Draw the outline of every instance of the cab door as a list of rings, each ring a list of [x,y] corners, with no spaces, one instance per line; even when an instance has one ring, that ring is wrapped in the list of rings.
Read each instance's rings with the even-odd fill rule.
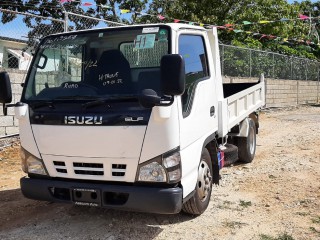
[[[186,87],[185,93],[181,97],[180,107],[181,111],[180,120],[180,145],[183,169],[182,183],[184,188],[184,197],[194,190],[196,182],[199,163],[202,150],[205,141],[211,137],[217,131],[218,125],[217,111],[218,107],[216,92],[213,63],[210,46],[209,47],[207,36],[205,31],[190,31],[182,30],[178,36],[178,41],[177,45],[179,54],[182,55],[185,61]]]

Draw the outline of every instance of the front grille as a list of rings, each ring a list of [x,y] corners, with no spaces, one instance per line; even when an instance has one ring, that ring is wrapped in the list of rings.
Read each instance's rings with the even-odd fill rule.
[[[73,162],[72,164],[73,170],[69,169],[69,174],[72,170],[76,175],[81,176],[103,176],[105,175],[104,168],[104,164],[102,163],[93,163],[77,162]],[[125,164],[111,164],[111,175],[113,177],[124,177],[126,173],[127,165]],[[62,174],[68,174],[68,170],[65,161],[53,161],[53,164],[55,168],[57,173]],[[109,171],[110,167],[108,167],[108,173],[110,173]]]
[[[112,164],[112,176],[120,177],[125,176],[126,169],[126,165],[124,164]]]
[[[74,170],[75,174],[88,175],[102,175],[105,173],[102,171],[97,171],[81,170],[75,170],[75,172]]]
[[[57,166],[65,166],[65,162],[59,161],[53,161],[54,165]]]
[[[96,175],[100,176],[104,175],[104,173],[103,164],[99,163],[88,163],[74,162],[73,165],[75,174],[82,175]]]
[[[60,173],[67,173],[67,169],[62,169],[56,168],[56,171]]]
[[[75,167],[79,167],[94,168],[103,168],[103,164],[97,163],[84,163],[74,162],[73,165]]]
[[[67,173],[67,169],[65,163],[66,162],[60,161],[53,161],[53,163],[57,172],[60,173]]]

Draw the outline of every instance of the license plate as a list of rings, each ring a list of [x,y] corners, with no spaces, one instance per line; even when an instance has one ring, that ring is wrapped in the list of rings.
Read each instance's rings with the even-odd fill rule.
[[[75,205],[86,206],[98,207],[101,206],[101,191],[98,189],[77,188],[76,188],[74,188],[73,187],[72,192],[73,201]]]

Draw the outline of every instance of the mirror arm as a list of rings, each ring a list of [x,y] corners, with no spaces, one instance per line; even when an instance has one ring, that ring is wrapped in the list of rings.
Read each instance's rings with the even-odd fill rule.
[[[4,116],[7,116],[7,110],[9,107],[13,107],[20,106],[19,104],[9,104],[3,103],[3,112]]]
[[[4,116],[7,116],[7,107],[5,103],[3,103],[3,112]]]
[[[160,102],[159,106],[168,106],[172,105],[172,104],[174,101],[174,96],[172,95],[168,96],[163,96],[161,99],[161,101],[169,101],[167,102]]]

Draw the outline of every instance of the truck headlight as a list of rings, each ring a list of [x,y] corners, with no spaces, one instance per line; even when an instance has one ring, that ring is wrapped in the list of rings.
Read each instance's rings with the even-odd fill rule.
[[[22,170],[26,173],[42,175],[47,175],[46,171],[43,164],[42,160],[36,157],[24,149],[22,147],[20,153],[21,158],[21,162]]]
[[[181,180],[181,159],[179,149],[175,149],[175,150],[159,156],[147,162],[140,165],[138,170],[137,181],[150,182],[175,183]]]
[[[151,182],[166,182],[167,180],[166,172],[163,166],[155,159],[152,160],[148,163],[141,166],[140,166],[139,170],[138,181]]]

